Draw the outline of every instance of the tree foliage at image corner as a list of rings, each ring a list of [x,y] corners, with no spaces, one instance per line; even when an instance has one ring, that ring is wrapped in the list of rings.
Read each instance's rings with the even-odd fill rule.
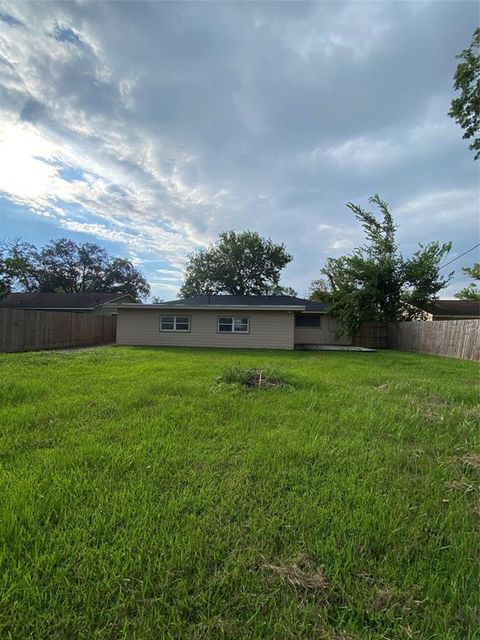
[[[457,66],[454,76],[454,89],[461,94],[452,99],[449,115],[464,129],[463,138],[468,139],[474,138],[468,147],[475,152],[474,159],[480,159],[480,38],[480,27],[474,32],[470,46],[462,51],[457,57],[460,61]]]

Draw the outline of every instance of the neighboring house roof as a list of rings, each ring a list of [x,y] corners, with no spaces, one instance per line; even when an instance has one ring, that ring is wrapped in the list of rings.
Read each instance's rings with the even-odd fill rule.
[[[463,316],[480,317],[480,302],[467,300],[450,300],[437,300],[423,309],[434,316],[449,316],[453,317],[458,316]]]
[[[294,296],[280,295],[256,296],[246,295],[201,295],[187,298],[169,301],[156,305],[141,305],[145,308],[158,307],[205,308],[242,308],[283,309],[287,308],[293,310],[313,312],[321,313],[326,311],[326,307],[325,303],[315,302]]]
[[[16,293],[10,294],[0,301],[0,307],[7,308],[30,309],[60,309],[65,310],[69,309],[74,310],[91,310],[106,304],[112,303],[122,298],[127,297],[133,301],[135,299],[130,294],[118,293],[91,292],[87,293],[45,293],[37,292],[35,293]]]

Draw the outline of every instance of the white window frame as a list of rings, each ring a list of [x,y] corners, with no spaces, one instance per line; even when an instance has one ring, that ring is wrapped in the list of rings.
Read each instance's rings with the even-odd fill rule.
[[[250,333],[250,316],[236,316],[218,315],[217,318],[217,333],[220,334],[233,334],[233,333],[246,335]],[[247,320],[247,329],[246,331],[235,329],[235,320],[239,320],[237,319]],[[230,331],[220,331],[220,324],[228,324],[226,323],[220,323],[220,319],[227,319],[231,320],[231,327],[232,327]]]
[[[191,328],[191,316],[187,315],[183,316],[171,315],[160,315],[160,332],[190,332]],[[164,318],[173,318],[173,329],[165,329],[162,327]],[[186,319],[188,320],[188,329],[177,329],[177,321]],[[185,324],[185,322],[179,322],[179,324]]]

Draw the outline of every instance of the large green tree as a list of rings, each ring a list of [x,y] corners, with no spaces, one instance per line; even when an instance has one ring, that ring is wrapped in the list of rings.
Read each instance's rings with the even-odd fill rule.
[[[461,52],[457,57],[460,61],[456,69],[454,77],[454,89],[460,92],[460,95],[452,100],[449,114],[464,130],[463,138],[467,139],[474,138],[469,147],[475,152],[475,159],[480,159],[480,39],[480,28],[476,28],[470,46]]]
[[[39,257],[36,247],[32,244],[21,241],[18,237],[10,241],[3,241],[0,246],[0,279],[2,283],[2,294],[5,295],[15,290],[29,292],[39,288],[39,283],[37,278]]]
[[[66,292],[70,293],[89,292],[118,292],[129,293],[136,299],[145,298],[150,293],[150,288],[146,280],[130,261],[109,255],[104,248],[92,243],[79,243],[67,238],[52,240],[39,250],[35,245],[16,239],[3,243],[0,252],[0,290],[3,284],[4,294],[11,291],[30,292]]]
[[[237,233],[233,231],[225,231],[219,235],[219,240],[205,249],[199,250],[189,255],[184,280],[179,293],[183,297],[205,294],[266,295],[274,293],[292,292],[280,286],[279,282],[282,269],[293,259],[283,244],[276,244],[270,239],[266,239],[252,231]]]
[[[415,319],[421,317],[423,307],[433,300],[441,289],[449,282],[452,274],[442,277],[439,272],[440,262],[450,249],[452,244],[433,242],[420,246],[410,258],[404,258],[399,251],[396,241],[396,227],[388,204],[376,195],[369,200],[379,208],[380,218],[353,203],[346,204],[364,228],[366,243],[349,254],[338,258],[329,258],[321,272],[322,278],[313,282],[310,292],[311,298],[327,302],[329,312],[341,321],[343,334],[355,339],[361,324],[368,321],[390,321]]]
[[[456,298],[460,299],[476,301],[480,301],[480,288],[477,283],[480,282],[480,263],[474,263],[473,267],[466,267],[462,268],[463,273],[474,281],[467,286],[463,288],[458,292],[455,295]]]
[[[330,301],[332,292],[329,283],[325,277],[321,277],[312,281],[307,293],[308,298],[313,301],[322,302],[326,303]]]

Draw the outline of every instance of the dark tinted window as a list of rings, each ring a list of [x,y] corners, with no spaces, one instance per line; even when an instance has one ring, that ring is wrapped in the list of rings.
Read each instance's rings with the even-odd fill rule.
[[[296,315],[296,326],[301,327],[320,327],[320,314],[307,314],[305,315]]]

